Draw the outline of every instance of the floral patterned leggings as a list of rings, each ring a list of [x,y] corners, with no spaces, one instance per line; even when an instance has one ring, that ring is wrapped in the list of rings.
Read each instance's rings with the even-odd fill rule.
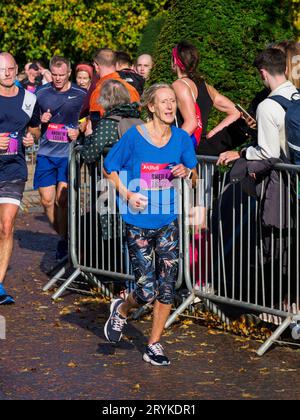
[[[127,224],[126,231],[130,260],[132,265],[136,281],[136,287],[133,293],[134,298],[138,304],[142,305],[152,302],[156,299],[161,303],[166,304],[172,304],[174,298],[175,284],[177,280],[179,255],[179,231],[177,219],[168,225],[158,229],[146,229]]]

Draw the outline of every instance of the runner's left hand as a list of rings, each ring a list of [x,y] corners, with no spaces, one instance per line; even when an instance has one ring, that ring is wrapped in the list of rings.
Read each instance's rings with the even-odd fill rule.
[[[23,137],[23,145],[26,147],[32,147],[34,145],[35,141],[35,139],[33,135],[31,134],[33,133],[27,133],[25,137]]]
[[[69,129],[68,130],[68,137],[69,137],[71,141],[76,141],[79,135],[79,129],[75,129],[71,128]]]

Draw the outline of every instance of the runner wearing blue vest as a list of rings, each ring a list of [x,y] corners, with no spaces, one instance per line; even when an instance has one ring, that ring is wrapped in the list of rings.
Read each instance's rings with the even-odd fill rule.
[[[34,141],[40,136],[40,114],[35,95],[15,85],[16,77],[18,68],[14,58],[11,54],[4,52],[0,54],[0,304],[5,304],[14,303],[14,299],[5,290],[3,285],[11,256],[13,247],[13,233],[15,221],[23,194],[27,177],[27,168],[25,158],[25,148],[34,146]]]

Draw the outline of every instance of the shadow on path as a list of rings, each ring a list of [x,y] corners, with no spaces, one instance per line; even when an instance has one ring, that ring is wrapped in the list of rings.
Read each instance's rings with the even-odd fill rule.
[[[92,333],[104,342],[99,343],[97,353],[104,355],[114,355],[117,349],[126,350],[132,350],[136,348],[143,355],[147,339],[145,336],[133,323],[133,321],[129,321],[125,328],[122,340],[118,344],[114,344],[107,342],[104,332],[104,327],[109,315],[109,305],[104,303],[92,303],[84,303],[80,305],[76,311],[62,316],[60,318],[62,322],[66,322],[70,324],[76,325]]]

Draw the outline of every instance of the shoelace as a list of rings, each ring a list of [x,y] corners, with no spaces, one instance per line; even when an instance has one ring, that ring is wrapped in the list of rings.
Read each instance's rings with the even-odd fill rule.
[[[125,324],[127,323],[125,319],[120,318],[118,314],[116,313],[115,317],[113,319],[113,327],[112,325],[113,330],[120,332],[121,332]]]
[[[157,356],[164,356],[163,348],[161,344],[159,343],[154,343],[156,344],[149,345],[149,347],[156,357]]]

